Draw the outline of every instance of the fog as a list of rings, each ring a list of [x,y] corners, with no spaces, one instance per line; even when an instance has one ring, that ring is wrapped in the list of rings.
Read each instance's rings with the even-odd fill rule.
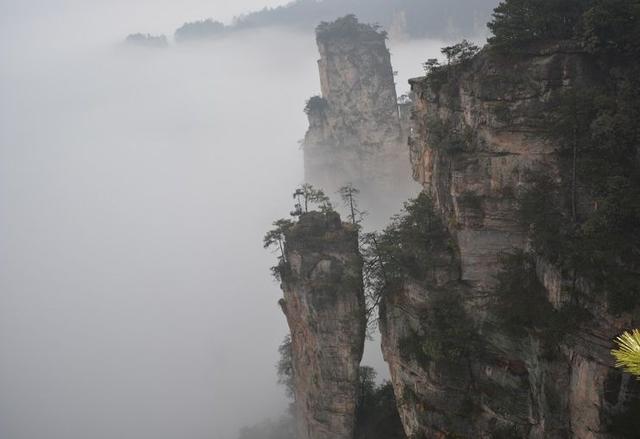
[[[141,11],[153,3],[115,2],[106,14],[104,3],[57,0],[39,10],[37,2],[2,4],[4,15],[0,33],[0,309],[0,439],[234,439],[239,427],[281,414],[288,404],[275,379],[276,348],[288,330],[278,306],[279,289],[268,273],[275,257],[262,249],[262,236],[273,220],[291,211],[291,190],[302,181],[302,154],[297,143],[307,129],[303,101],[319,91],[314,36],[274,30],[246,32],[211,44],[155,50],[125,48],[118,44],[128,32],[148,31],[169,33],[205,2],[188,2],[188,12],[177,12],[177,2],[155,2],[146,28]],[[391,44],[401,92],[407,79],[420,73],[420,62],[436,53],[440,42]],[[368,361],[383,369],[376,343],[368,346]],[[220,14],[230,16],[244,11],[228,9]],[[139,13],[128,16],[123,12],[130,6]]]

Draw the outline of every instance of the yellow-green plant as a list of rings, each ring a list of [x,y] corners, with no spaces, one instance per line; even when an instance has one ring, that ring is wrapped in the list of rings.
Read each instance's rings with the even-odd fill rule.
[[[616,360],[616,367],[621,368],[627,372],[640,378],[640,329],[636,329],[630,332],[625,332],[615,339],[618,348],[611,351]]]

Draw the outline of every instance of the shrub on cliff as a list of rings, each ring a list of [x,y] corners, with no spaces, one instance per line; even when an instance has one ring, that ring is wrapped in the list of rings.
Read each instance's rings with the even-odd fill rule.
[[[445,47],[441,49],[441,53],[446,57],[448,66],[467,62],[475,56],[481,48],[465,39],[464,38],[461,42],[454,45]],[[431,62],[428,60],[427,64]]]
[[[427,140],[430,147],[439,150],[448,154],[457,154],[463,152],[471,147],[473,141],[474,133],[472,129],[465,125],[461,127],[454,124],[449,120],[445,121],[438,117],[433,117],[426,121],[427,129]],[[434,87],[433,81],[431,86]]]
[[[371,290],[371,295],[378,298],[400,286],[408,277],[423,282],[431,271],[438,266],[444,252],[449,248],[450,238],[446,229],[439,216],[435,211],[431,198],[423,192],[416,198],[405,203],[403,213],[392,218],[391,224],[381,233],[369,234],[364,237],[363,255],[365,259],[365,285]]]
[[[305,114],[310,115],[323,114],[328,109],[328,105],[327,100],[320,96],[312,96],[306,103],[304,110]]]
[[[277,253],[277,264],[271,268],[272,275],[279,281],[281,281],[287,265],[285,249],[285,244],[286,234],[294,225],[293,221],[286,219],[278,219],[273,224],[274,228],[266,233],[263,239],[263,245],[265,249],[270,249]]]
[[[447,293],[435,298],[428,310],[419,316],[420,326],[422,334],[412,329],[406,336],[401,338],[399,342],[399,350],[402,357],[406,359],[413,359],[426,370],[431,362],[446,361],[452,364],[465,364],[465,361],[481,351],[481,341],[472,321],[466,311],[463,304],[463,296],[447,290]]]

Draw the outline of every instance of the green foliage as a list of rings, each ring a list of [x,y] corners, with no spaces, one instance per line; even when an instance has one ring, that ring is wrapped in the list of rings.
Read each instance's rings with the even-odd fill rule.
[[[560,143],[562,152],[566,153],[571,151],[575,144],[579,148],[584,148],[589,141],[590,127],[598,113],[598,106],[599,90],[583,87],[579,88],[573,87],[559,94],[552,104],[552,109],[548,114],[546,120],[548,137]]]
[[[429,59],[424,63],[423,64],[423,68],[427,76],[441,67],[439,62],[438,59],[433,58]]]
[[[281,281],[288,268],[288,262],[286,259],[286,240],[287,236],[293,229],[295,222],[288,219],[279,219],[273,223],[274,228],[267,232],[263,239],[263,244],[265,249],[271,249],[278,255],[278,262],[276,266],[271,267],[271,271],[276,280]],[[309,209],[315,207],[328,218],[329,214],[338,215],[334,211],[330,200],[323,191],[315,188],[309,184],[303,184],[294,191],[293,198],[295,201],[294,209],[290,214],[294,217],[299,217],[304,214],[310,213]]]
[[[527,176],[528,189],[518,195],[518,208],[519,220],[531,230],[531,244],[536,253],[543,256],[552,263],[559,264],[564,256],[566,244],[569,240],[571,222],[562,209],[562,199],[558,183],[545,173],[539,172],[533,172]]]
[[[488,41],[493,48],[506,51],[516,51],[520,50],[530,43],[537,41],[568,39],[572,38],[586,8],[592,0],[503,0],[494,10],[492,21],[487,24],[493,35]]]
[[[616,360],[616,367],[622,368],[626,372],[640,378],[640,330],[636,329],[632,331],[624,333],[615,339],[617,348],[611,351]]]
[[[279,219],[273,223],[274,228],[266,233],[263,239],[263,245],[265,249],[271,249],[277,253],[278,260],[278,264],[272,267],[271,268],[272,275],[279,281],[281,281],[286,267],[286,258],[285,247],[286,235],[293,226],[294,222],[287,219]]]
[[[427,81],[432,90],[437,94],[445,84],[447,84],[450,78],[449,72],[449,67],[445,65],[440,65],[437,61],[432,59],[423,64],[423,67],[425,71]],[[433,63],[434,60],[437,63]]]
[[[320,189],[314,188],[311,184],[305,183],[295,190],[293,194],[293,199],[297,201],[291,214],[293,216],[299,216],[304,213],[309,213],[309,207],[316,206],[322,213],[333,211],[332,205],[328,196]]]
[[[418,281],[424,281],[430,270],[441,256],[442,251],[448,249],[449,235],[439,216],[435,211],[431,198],[422,192],[416,199],[411,200],[405,204],[403,213],[392,218],[390,225],[381,233],[369,236],[369,245],[365,257],[374,262],[379,269],[375,274],[376,280],[380,280],[384,288],[397,286],[408,277]]]
[[[589,10],[584,13],[582,27],[582,39],[584,47],[591,53],[600,54],[632,55],[640,53],[640,0],[597,0]]]
[[[360,249],[364,262],[363,269],[364,285],[367,302],[367,318],[370,323],[375,323],[378,307],[384,296],[398,290],[408,278],[418,281],[424,281],[431,271],[443,262],[443,254],[447,254],[450,249],[450,236],[434,208],[433,203],[428,195],[421,193],[418,197],[407,202],[401,214],[393,217],[389,226],[382,233],[367,233],[361,235]]]
[[[473,323],[469,318],[462,304],[462,299],[459,295],[448,294],[436,300],[430,313],[423,317],[422,326],[429,329],[422,348],[426,355],[436,361],[442,359],[457,363],[463,359],[468,358],[477,351],[478,338]]]
[[[349,183],[338,190],[339,193],[343,202],[344,207],[349,211],[347,217],[353,226],[359,227],[366,214],[366,212],[359,210],[358,201],[359,190],[353,186],[353,184]]]
[[[479,346],[480,340],[472,322],[469,318],[462,304],[462,299],[460,295],[448,292],[447,294],[437,298],[430,307],[429,311],[424,313],[420,318],[420,326],[425,335],[411,329],[408,335],[399,340],[399,351],[403,358],[412,358],[425,369],[431,362],[440,361],[446,361],[457,364],[479,352]]]
[[[626,56],[638,54],[640,50],[640,0],[504,0],[495,8],[492,21],[487,24],[493,35],[488,41],[494,49],[509,52],[516,52],[526,49],[531,43],[555,40],[573,40],[581,43],[584,48],[591,53],[599,55],[619,55]]]
[[[285,235],[287,231],[289,231],[294,224],[293,221],[286,219],[278,219],[273,224],[274,228],[266,233],[263,239],[263,245],[265,249],[274,248],[278,251],[281,258],[285,257],[284,251]]]
[[[446,57],[448,65],[452,65],[464,63],[471,59],[479,52],[480,48],[474,44],[465,39],[464,38],[461,42],[454,45],[445,47],[441,49],[441,53]],[[431,63],[432,59],[426,62]]]
[[[451,73],[461,65],[466,63],[472,59],[480,50],[478,46],[465,39],[460,43],[442,48],[441,52],[447,60],[447,65],[441,65],[437,59],[428,59],[423,65],[428,83],[434,91],[438,92],[442,86],[450,81],[451,77]]]
[[[360,23],[354,14],[350,14],[343,17],[339,18],[333,22],[321,22],[316,29],[316,33],[318,40],[339,39],[371,39],[378,40],[387,38],[387,33],[378,25],[372,25]]]
[[[473,140],[473,131],[467,127],[461,128],[452,124],[450,120],[444,121],[438,117],[434,117],[427,121],[427,141],[431,147],[440,150],[449,154],[455,154],[463,152],[468,149]]]
[[[634,271],[639,257],[640,229],[640,190],[623,177],[610,178],[607,185],[598,189],[609,193],[593,202],[598,208],[576,224],[561,206],[562,195],[560,185],[543,174],[537,174],[532,177],[533,185],[519,197],[521,220],[530,227],[532,246],[535,251],[570,274],[575,279],[580,277],[589,280],[597,291],[607,296],[611,311],[616,313],[630,311],[638,305],[640,297],[640,279]]]
[[[327,100],[320,96],[313,96],[307,101],[305,106],[304,111],[307,115],[323,115],[328,108]]]
[[[554,103],[554,110],[547,114],[547,136],[559,145],[558,150],[567,163],[570,185],[570,204],[571,216],[574,224],[577,220],[578,195],[577,191],[579,166],[585,162],[581,160],[589,144],[590,126],[597,114],[597,109],[595,102],[597,94],[595,90],[584,88],[571,88],[560,94]]]
[[[561,179],[553,179],[540,172],[530,174],[528,189],[519,196],[521,220],[531,229],[532,244],[535,251],[573,276],[588,280],[597,291],[607,296],[611,310],[615,313],[630,311],[640,303],[640,277],[637,273],[640,259],[640,171],[637,158],[640,141],[639,121],[640,117],[640,81],[633,67],[630,71],[619,70],[599,88],[576,88],[560,95],[547,119],[548,137],[557,144],[562,166]]]

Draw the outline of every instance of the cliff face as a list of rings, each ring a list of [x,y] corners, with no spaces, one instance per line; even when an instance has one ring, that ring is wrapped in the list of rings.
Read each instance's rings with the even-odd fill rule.
[[[540,281],[548,313],[557,313],[561,320],[573,318],[564,305],[573,300],[590,316],[570,328],[559,323],[562,337],[549,340],[546,332],[524,329],[516,336],[503,323],[510,311],[498,305],[495,291],[500,269],[499,254],[529,248],[528,233],[518,220],[516,195],[527,189],[529,172],[542,170],[559,181],[563,176],[556,146],[544,136],[545,119],[555,98],[567,88],[597,81],[598,72],[587,56],[569,47],[547,47],[513,60],[483,52],[469,63],[453,67],[438,80],[416,79],[411,82],[415,103],[410,149],[414,177],[434,201],[436,210],[446,225],[453,245],[440,256],[443,262],[425,281],[408,280],[400,290],[386,296],[380,313],[384,356],[389,365],[405,429],[410,438],[488,438],[495,437],[603,439],[617,437],[611,430],[611,419],[637,400],[638,383],[614,369],[609,351],[612,338],[634,323],[631,315],[613,316],[603,298],[592,295],[588,284],[568,277],[566,273],[536,255],[532,261],[533,283]],[[586,300],[567,297],[567,285],[573,281]],[[437,356],[430,345],[444,341],[451,347]]]
[[[362,261],[358,249],[358,234],[356,230],[342,223],[338,214],[311,212],[301,216],[299,222],[286,233],[286,263],[282,273],[282,285],[284,296],[280,303],[288,322],[291,338],[295,404],[299,439],[352,439],[354,435],[358,371],[363,352],[365,336],[365,303],[362,281]]]
[[[386,34],[371,26],[359,23],[354,17],[345,17],[334,22],[321,24],[317,30],[317,42],[320,54],[319,67],[322,96],[311,98],[306,110],[310,125],[304,141],[305,176],[307,181],[332,193],[341,186],[350,183],[363,190],[363,198],[389,198],[399,191],[404,191],[402,197],[406,199],[407,189],[410,185],[407,175],[409,169],[406,143],[401,126],[393,73],[386,43]]]

